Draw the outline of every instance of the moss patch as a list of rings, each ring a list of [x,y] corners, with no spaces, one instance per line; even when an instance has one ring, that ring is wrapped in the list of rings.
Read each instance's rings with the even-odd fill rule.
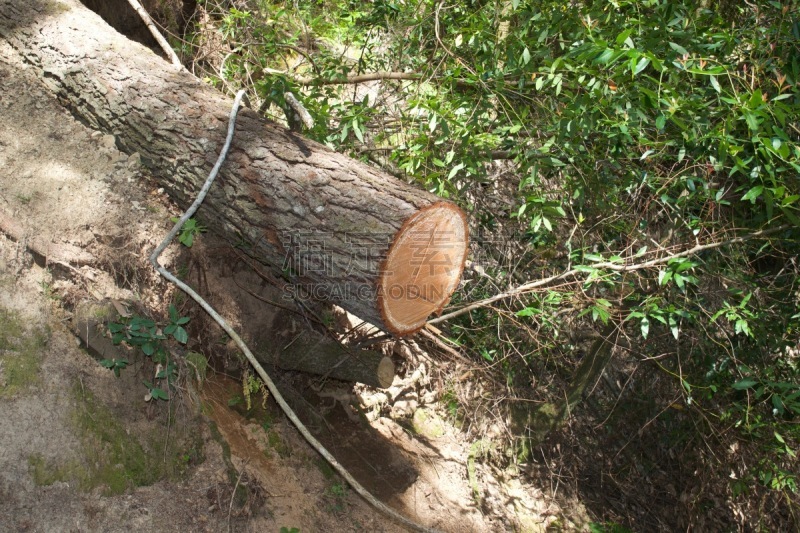
[[[36,485],[41,486],[48,486],[60,481],[68,482],[77,479],[80,475],[83,469],[77,461],[71,461],[65,464],[61,465],[48,461],[40,454],[33,454],[28,457],[28,462],[32,476]]]
[[[412,427],[417,434],[430,439],[435,439],[441,437],[445,434],[445,428],[444,421],[439,417],[430,409],[420,408],[415,411],[412,421]]]
[[[91,392],[77,390],[76,395],[76,406],[72,414],[72,419],[83,445],[87,466],[86,471],[81,474],[80,485],[85,491],[95,487],[103,487],[103,492],[108,495],[119,494],[132,487],[152,484],[163,476],[163,461],[155,460],[154,455],[160,458],[160,454],[148,454],[140,442],[126,431],[110,410],[97,400]]]
[[[280,457],[285,458],[289,457],[291,455],[291,451],[286,443],[276,431],[270,430],[267,437],[268,441],[269,448],[275,451]]]
[[[17,313],[4,309],[0,309],[0,397],[10,397],[20,391],[26,390],[38,382],[41,359],[41,353],[49,338],[49,333],[42,329],[30,327]]]
[[[149,485],[161,479],[180,479],[192,465],[202,462],[202,445],[199,439],[184,435],[173,425],[173,435],[167,443],[165,454],[164,432],[157,426],[152,433],[139,438],[125,428],[118,418],[89,391],[76,386],[74,390],[75,404],[71,414],[72,424],[81,443],[80,456],[67,461],[55,462],[46,460],[40,455],[35,454],[28,457],[31,475],[37,485],[50,485],[59,481],[69,482],[87,492],[99,487],[104,495],[120,494],[134,487]]]

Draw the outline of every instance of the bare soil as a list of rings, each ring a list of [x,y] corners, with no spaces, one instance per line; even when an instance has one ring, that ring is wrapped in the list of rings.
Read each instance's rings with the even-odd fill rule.
[[[163,237],[177,211],[151,182],[137,155],[118,152],[113,135],[96,132],[77,122],[5,43],[0,41],[0,308],[0,526],[0,531],[279,531],[282,527],[304,531],[402,531],[363,501],[311,449],[270,400],[261,408],[259,393],[252,396],[255,407],[245,408],[241,383],[242,365],[224,337],[149,267],[145,259]],[[395,350],[401,374],[388,393],[289,373],[276,373],[277,380],[323,443],[377,496],[415,521],[445,531],[543,531],[548,528],[581,529],[586,519],[579,502],[557,502],[550,487],[547,492],[520,482],[514,470],[502,471],[476,464],[474,443],[467,443],[443,410],[430,357],[415,346]],[[156,369],[149,359],[123,347],[87,349],[76,336],[75,310],[85,304],[112,300],[143,316],[164,317],[171,302],[191,319],[189,348],[203,352],[212,363],[204,380],[179,357],[179,381],[169,401],[147,400],[143,381],[153,381]],[[271,289],[239,260],[231,247],[206,233],[191,251],[172,245],[164,261],[199,286],[236,326],[257,331],[259,313],[274,313],[263,300],[248,295]],[[131,364],[117,375],[97,362],[100,358],[126,358]]]

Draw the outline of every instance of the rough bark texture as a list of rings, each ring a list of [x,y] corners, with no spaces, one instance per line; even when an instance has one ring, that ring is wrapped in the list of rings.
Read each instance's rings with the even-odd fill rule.
[[[368,350],[352,350],[338,342],[306,327],[296,321],[290,312],[282,312],[277,315],[271,326],[271,331],[274,342],[269,348],[256,350],[256,358],[262,363],[276,366],[288,370],[296,370],[346,381],[357,382],[380,388],[386,388],[391,385],[395,375],[393,361],[381,353]]]
[[[392,333],[404,334],[423,327],[424,319],[401,325],[387,323],[386,300],[379,295],[383,264],[399,230],[421,210],[435,209],[437,203],[449,210],[458,209],[385,174],[292,133],[246,109],[240,112],[234,141],[228,159],[198,216],[213,230],[238,243],[253,257],[290,277],[299,294],[333,300],[352,313]],[[184,70],[176,69],[145,48],[123,37],[75,0],[0,0],[0,34],[38,70],[46,83],[81,121],[115,136],[118,147],[129,153],[137,153],[180,207],[189,205],[216,159],[224,140],[231,101]],[[438,277],[447,276],[446,295],[432,302],[422,299],[425,316],[442,308],[459,277],[466,249],[466,224],[457,221],[459,242],[450,256],[437,258]],[[406,277],[424,286],[428,264]],[[419,246],[401,257],[419,257]]]

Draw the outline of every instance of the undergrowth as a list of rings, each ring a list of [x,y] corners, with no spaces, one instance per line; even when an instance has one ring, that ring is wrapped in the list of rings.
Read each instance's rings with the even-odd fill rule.
[[[513,294],[437,325],[472,362],[468,388],[458,376],[446,376],[441,404],[472,441],[495,443],[479,460],[517,464],[553,478],[538,458],[568,463],[573,488],[607,527],[788,529],[798,524],[797,450],[800,407],[798,277],[800,134],[796,120],[800,104],[800,13],[793,3],[719,3],[652,0],[603,2],[403,3],[382,0],[365,4],[346,1],[290,5],[265,1],[221,2],[201,1],[195,27],[182,45],[186,60],[210,83],[228,92],[245,86],[262,114],[285,123],[284,93],[291,90],[315,118],[315,126],[304,134],[458,203],[471,215],[471,260],[450,309],[507,292]],[[369,83],[352,83],[353,75],[376,74]],[[377,75],[388,70],[398,75],[391,80]],[[715,515],[709,501],[726,508]],[[574,432],[559,430],[564,419]]]

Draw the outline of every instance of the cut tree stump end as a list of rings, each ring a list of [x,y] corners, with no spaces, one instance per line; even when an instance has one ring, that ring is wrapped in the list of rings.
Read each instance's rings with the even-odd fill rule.
[[[468,246],[468,226],[463,212],[455,205],[444,202],[438,202],[420,210],[405,222],[394,238],[381,269],[378,291],[379,307],[385,324],[392,334],[403,335],[412,333],[422,328],[431,314],[441,312],[458,284],[463,268]]]

